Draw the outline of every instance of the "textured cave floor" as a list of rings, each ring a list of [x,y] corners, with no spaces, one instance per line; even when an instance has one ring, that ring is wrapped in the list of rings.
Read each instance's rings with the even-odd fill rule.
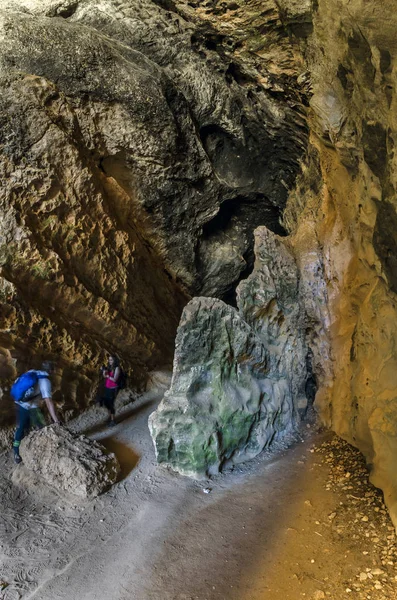
[[[380,493],[369,484],[361,456],[349,446],[328,433],[305,427],[304,434],[287,449],[283,446],[273,455],[267,454],[210,481],[197,482],[156,467],[152,444],[147,427],[147,418],[160,399],[153,392],[124,408],[121,423],[112,431],[97,427],[100,409],[93,409],[79,421],[79,427],[90,428],[90,434],[116,452],[122,465],[122,479],[108,493],[89,503],[75,504],[62,499],[46,488],[29,484],[29,476],[6,455],[1,455],[0,580],[9,584],[0,594],[2,600],[30,599],[41,600],[297,600],[303,598],[313,600],[351,598],[385,600],[397,598],[395,534],[384,507]]]

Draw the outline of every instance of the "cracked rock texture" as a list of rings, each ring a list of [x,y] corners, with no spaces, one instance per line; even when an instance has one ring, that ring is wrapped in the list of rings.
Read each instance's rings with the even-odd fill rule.
[[[213,2],[208,10],[194,4],[140,0],[3,0],[0,9],[0,292],[1,299],[0,364],[3,394],[14,376],[46,355],[58,360],[58,398],[65,412],[74,412],[88,401],[93,373],[103,359],[103,349],[118,352],[132,374],[131,383],[142,385],[148,370],[171,363],[176,328],[184,305],[193,293],[227,298],[253,267],[253,230],[264,223],[274,232],[284,233],[280,219],[306,147],[308,132],[305,117],[307,98],[306,81],[298,77],[303,68],[297,42],[288,34],[289,21],[305,30],[311,14],[300,6],[295,20],[290,11],[271,1],[238,6],[225,20]]]
[[[308,376],[306,365],[307,348],[305,341],[304,314],[298,300],[298,273],[295,260],[281,240],[264,227],[256,231],[256,262],[253,274],[238,288],[239,312],[218,300],[207,298],[194,298],[185,309],[177,333],[173,376],[170,388],[159,407],[150,417],[149,424],[156,450],[157,461],[168,464],[181,473],[194,476],[203,476],[215,473],[225,467],[253,457],[282,435],[291,432],[306,408],[305,386]]]
[[[8,382],[37,355],[59,357],[58,398],[67,412],[83,405],[89,395],[93,371],[100,363],[104,348],[117,351],[132,369],[136,384],[144,383],[148,369],[163,367],[171,362],[175,332],[182,309],[192,295],[213,296],[219,300],[193,300],[188,313],[201,333],[198,305],[211,323],[209,306],[213,307],[216,331],[226,317],[236,324],[236,335],[253,335],[266,352],[266,368],[283,377],[298,415],[317,391],[315,404],[322,421],[366,454],[373,482],[383,489],[392,517],[397,525],[396,426],[397,371],[396,366],[397,221],[396,184],[396,13],[393,0],[237,0],[233,2],[176,0],[2,0],[0,11],[0,288],[1,306],[0,357],[1,393],[6,399]],[[272,271],[286,251],[298,268],[297,275],[286,279],[287,288],[297,290],[296,300],[286,297]],[[273,259],[254,264],[254,230],[261,225],[289,241],[268,237]],[[212,445],[214,470],[234,455],[230,448],[222,454]],[[273,353],[275,338],[279,347],[297,351]],[[7,419],[6,404],[0,404],[0,420]],[[261,381],[254,358],[252,379]],[[213,430],[205,413],[206,436]],[[239,314],[220,300],[239,306]],[[164,445],[164,458],[173,450]],[[177,349],[175,365],[182,365]]]
[[[392,517],[397,525],[397,477],[395,471],[395,458],[397,450],[396,413],[397,369],[396,267],[397,263],[396,228],[396,86],[396,66],[395,7],[393,2],[354,0],[320,0],[309,3],[279,2],[280,18],[292,36],[300,39],[294,50],[302,53],[304,67],[297,78],[306,83],[310,101],[308,116],[310,138],[305,159],[294,189],[290,191],[283,224],[289,235],[289,245],[299,268],[299,297],[305,313],[306,340],[313,385],[317,387],[316,406],[322,421],[363,452],[367,459],[373,483],[382,488]],[[279,65],[283,65],[284,49],[273,28],[252,52],[269,73],[278,71],[269,59],[270,39],[280,48]],[[215,26],[233,21],[227,4],[207,3],[200,8],[193,2],[200,16]],[[244,24],[253,3],[236,3],[235,14]]]
[[[49,485],[61,493],[85,499],[91,499],[99,495],[115,483],[120,471],[120,466],[114,454],[108,454],[100,444],[83,436],[77,437],[61,426],[51,426],[32,433],[22,440],[20,453],[23,459],[23,464]]]
[[[396,409],[397,388],[396,239],[397,208],[396,193],[397,177],[395,145],[397,140],[396,101],[396,15],[394,2],[319,0],[313,15],[314,32],[307,53],[313,93],[309,123],[311,131],[311,145],[306,166],[295,191],[290,197],[285,219],[286,226],[291,232],[291,243],[300,263],[305,305],[310,317],[313,362],[319,383],[316,406],[323,421],[364,453],[370,468],[372,482],[383,490],[392,518],[397,526],[397,480],[395,460],[397,450]]]

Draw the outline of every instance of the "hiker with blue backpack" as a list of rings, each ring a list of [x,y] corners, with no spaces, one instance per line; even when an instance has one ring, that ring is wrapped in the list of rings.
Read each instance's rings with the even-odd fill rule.
[[[52,391],[50,375],[53,370],[53,364],[49,361],[44,361],[41,370],[30,370],[21,375],[15,382],[11,388],[10,392],[16,405],[17,417],[17,427],[15,433],[13,446],[14,454],[14,460],[18,465],[22,460],[19,451],[21,441],[31,427],[41,428],[45,426],[45,421],[40,409],[40,404],[44,401],[54,424],[59,422],[52,399]]]

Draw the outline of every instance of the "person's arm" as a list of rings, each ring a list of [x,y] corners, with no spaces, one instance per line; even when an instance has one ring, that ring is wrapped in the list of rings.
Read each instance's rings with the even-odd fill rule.
[[[47,408],[54,423],[59,423],[59,419],[58,419],[52,399],[52,388],[51,383],[48,377],[39,379],[40,392],[43,400],[46,404]]]
[[[54,423],[58,424],[59,422],[59,420],[57,416],[53,402],[51,398],[43,398],[44,402],[45,401],[47,408]]]
[[[117,366],[115,369],[113,377],[109,376],[110,381],[112,381],[116,383],[119,377],[120,373],[120,368]]]

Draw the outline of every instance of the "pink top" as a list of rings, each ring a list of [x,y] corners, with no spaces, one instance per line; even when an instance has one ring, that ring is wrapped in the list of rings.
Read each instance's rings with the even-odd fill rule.
[[[118,387],[117,382],[112,381],[109,377],[113,377],[115,371],[109,371],[107,377],[106,375],[105,387],[109,389],[113,389]]]

